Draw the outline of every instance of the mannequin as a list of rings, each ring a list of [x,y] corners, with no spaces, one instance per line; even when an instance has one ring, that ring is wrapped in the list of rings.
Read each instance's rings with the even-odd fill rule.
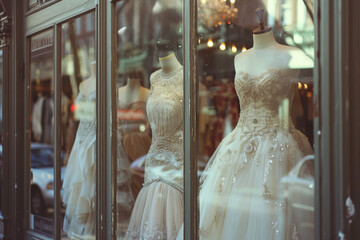
[[[74,117],[80,120],[75,138],[64,175],[63,187],[64,191],[62,200],[66,208],[63,227],[69,238],[73,238],[94,239],[95,229],[95,211],[96,161],[96,63],[94,60],[91,64],[91,74],[89,78],[80,83],[78,96],[75,101],[78,107]]]
[[[96,90],[96,61],[92,61],[90,64],[90,77],[87,79],[81,82],[79,88],[80,93],[82,93],[84,97],[88,96],[88,94]]]
[[[263,26],[262,13],[257,11],[261,26],[253,31],[254,43],[253,48],[236,56],[234,61],[236,73],[234,82],[239,99],[241,110],[238,123],[235,129],[224,138],[208,162],[199,182],[201,187],[199,197],[199,239],[215,240],[220,239],[254,239],[261,240],[276,239],[280,240],[298,239],[298,228],[291,218],[291,209],[286,205],[286,201],[283,197],[286,190],[280,183],[283,177],[287,176],[292,168],[304,157],[313,153],[312,149],[307,138],[293,126],[289,111],[296,89],[296,81],[293,74],[288,72],[292,51],[297,51],[296,49],[276,43],[271,28]],[[179,232],[178,240],[183,238],[182,228]]]
[[[266,71],[270,69],[289,69],[291,59],[295,52],[300,51],[300,50],[296,48],[279,44],[275,40],[272,29],[268,26],[264,26],[262,19],[263,10],[258,9],[256,12],[260,22],[259,27],[253,30],[253,47],[247,51],[240,53],[235,56],[234,62],[236,73],[244,69],[245,71],[251,75],[256,75]],[[273,60],[276,56],[276,61]]]
[[[135,71],[134,71],[130,73],[129,74],[126,85],[119,88],[118,91],[118,99],[121,105],[128,105],[135,102],[140,101],[146,102],[147,100],[149,90],[141,85],[141,77],[139,73]]]
[[[177,59],[173,51],[168,51],[167,46],[163,45],[166,48],[159,49],[158,55],[161,68],[153,73],[150,78],[151,87],[147,104],[146,109],[152,131],[152,141],[151,146],[145,160],[145,173],[143,186],[137,198],[133,209],[126,236],[126,239],[175,239],[177,233],[182,223],[183,217],[183,109],[183,75],[182,66]]]

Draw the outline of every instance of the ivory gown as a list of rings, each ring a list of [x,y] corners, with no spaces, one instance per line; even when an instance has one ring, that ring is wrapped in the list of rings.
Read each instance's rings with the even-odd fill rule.
[[[152,131],[152,141],[149,152],[145,161],[145,175],[144,186],[137,197],[128,228],[126,239],[175,239],[183,220],[183,75],[182,66],[170,74],[164,75],[161,70],[154,72],[150,78],[151,86],[147,103],[147,113]]]

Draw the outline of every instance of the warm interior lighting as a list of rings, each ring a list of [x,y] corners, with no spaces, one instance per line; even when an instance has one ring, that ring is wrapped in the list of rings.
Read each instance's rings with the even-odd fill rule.
[[[304,84],[304,89],[308,89],[308,85],[306,84]]]
[[[247,48],[244,46],[243,45],[241,52],[243,52],[247,51]]]
[[[312,92],[307,92],[307,97],[310,98],[312,97]]]
[[[213,47],[214,45],[214,44],[211,38],[210,38],[207,43],[208,48],[209,47]]]
[[[231,50],[233,53],[237,52],[237,47],[234,45],[233,44]]]
[[[237,1],[235,0],[230,0],[230,3],[233,4]]]
[[[204,5],[205,3],[206,5],[207,0],[200,0],[200,3]]]
[[[219,20],[218,25],[222,25],[222,22],[220,21]]]
[[[225,43],[221,43],[219,47],[220,50],[223,51],[226,49],[226,44]]]
[[[302,85],[299,81],[298,84],[298,89],[302,89]]]

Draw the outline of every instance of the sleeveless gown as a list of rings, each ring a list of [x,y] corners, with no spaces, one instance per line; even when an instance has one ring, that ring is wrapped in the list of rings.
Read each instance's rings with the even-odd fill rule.
[[[243,72],[237,73],[235,77],[235,88],[240,101],[241,109],[239,121],[235,129],[224,138],[209,161],[200,179],[200,214],[199,231],[200,239],[226,240],[230,239],[249,240],[297,239],[297,227],[285,219],[287,207],[282,198],[283,191],[279,188],[281,178],[287,175],[292,167],[303,157],[312,153],[312,149],[305,135],[294,128],[290,115],[291,111],[291,104],[296,88],[296,81],[289,70],[270,69],[259,75],[253,75]],[[178,239],[183,239],[183,227],[179,233]]]
[[[151,87],[147,104],[147,113],[152,131],[152,142],[147,156],[145,162],[145,177],[143,187],[136,200],[125,239],[169,239],[167,240],[175,239],[183,221],[183,116],[183,72],[181,67],[179,69],[167,75],[162,74],[161,69],[155,72],[150,76]]]
[[[80,235],[88,235],[89,237],[94,234],[95,226],[95,186],[96,178],[95,174],[96,142],[96,120],[95,111],[94,111],[92,116],[86,115],[86,119],[80,119],[80,121],[76,136],[68,161],[64,177],[63,188],[63,202],[66,208],[63,229],[68,235],[70,237],[77,234]],[[92,103],[95,109],[96,91],[94,91],[85,96],[79,92],[76,102],[80,107],[82,103]]]

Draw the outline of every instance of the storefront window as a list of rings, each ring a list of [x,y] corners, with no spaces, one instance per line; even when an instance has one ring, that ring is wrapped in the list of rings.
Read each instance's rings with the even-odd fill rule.
[[[61,25],[61,101],[60,142],[64,165],[62,169],[62,187],[61,191],[64,216],[63,226],[64,238],[87,239],[95,238],[95,213],[96,161],[96,88],[97,84],[96,73],[95,28],[95,15],[93,12],[73,19]]]
[[[31,142],[30,147],[31,169],[31,178],[30,201],[31,210],[30,219],[30,228],[39,232],[51,236],[53,225],[54,199],[54,78],[53,49],[53,30],[51,29],[35,35],[31,37],[30,60],[30,78],[31,96],[30,112]]]
[[[199,140],[198,163],[200,175],[199,208],[199,238],[214,239],[314,239],[314,177],[312,96],[313,92],[314,27],[311,17],[303,1],[297,0],[230,1],[214,0],[198,0],[198,40],[197,44],[198,54],[197,64],[199,89],[199,121],[198,134]]]
[[[116,4],[117,54],[117,117],[118,122],[116,204],[117,228],[117,239],[174,239],[183,222],[183,85],[182,40],[182,1],[162,1],[134,0],[136,1],[120,1]]]

